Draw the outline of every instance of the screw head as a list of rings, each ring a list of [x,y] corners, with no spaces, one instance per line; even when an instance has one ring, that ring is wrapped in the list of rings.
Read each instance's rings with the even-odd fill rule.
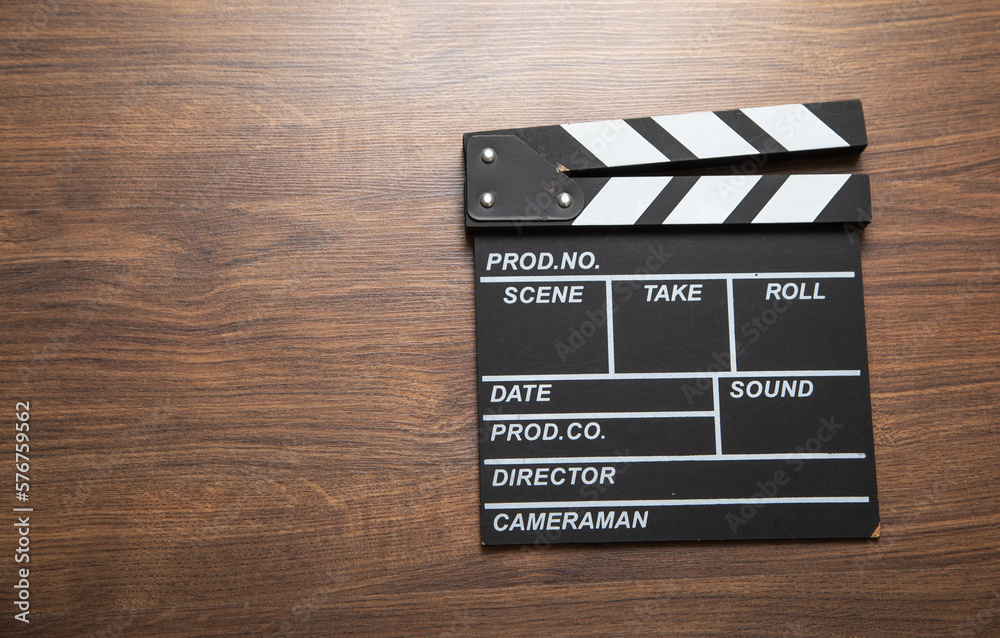
[[[559,206],[563,208],[569,207],[572,203],[572,198],[569,193],[563,192],[558,195],[556,199]]]
[[[495,197],[491,192],[487,192],[482,194],[479,201],[482,207],[487,208],[491,208],[495,203]]]
[[[481,158],[484,163],[492,163],[496,158],[496,152],[491,148],[484,148],[481,153]]]

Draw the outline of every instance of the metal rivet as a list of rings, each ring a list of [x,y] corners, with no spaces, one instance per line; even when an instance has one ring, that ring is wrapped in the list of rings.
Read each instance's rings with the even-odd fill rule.
[[[487,208],[491,208],[495,203],[495,196],[491,193],[487,192],[487,193],[482,194],[479,201],[482,207]]]
[[[569,193],[563,192],[558,195],[556,199],[559,206],[563,208],[569,207],[572,203],[572,198]]]
[[[496,152],[491,148],[485,148],[481,153],[481,158],[484,163],[492,163],[496,158]]]

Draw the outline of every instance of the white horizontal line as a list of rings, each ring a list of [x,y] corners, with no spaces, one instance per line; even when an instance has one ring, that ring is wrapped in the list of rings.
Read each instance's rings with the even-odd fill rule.
[[[852,271],[820,271],[816,272],[776,272],[754,273],[678,273],[611,275],[586,274],[582,275],[511,275],[485,276],[480,278],[481,283],[517,283],[546,282],[605,281],[640,280],[685,280],[708,279],[712,280],[745,279],[780,279],[803,278],[809,279],[824,278],[854,278],[856,274]]]
[[[826,497],[786,497],[752,498],[686,499],[640,500],[576,501],[530,502],[485,503],[484,508],[488,510],[513,509],[570,509],[624,507],[698,506],[713,505],[745,505],[790,504],[860,503],[869,503],[869,496],[830,496]]]
[[[643,373],[612,373],[550,374],[528,375],[486,375],[482,377],[482,382],[556,381],[591,380],[652,380],[709,378],[792,377],[839,377],[860,376],[860,370],[848,370],[786,370],[752,371],[686,372]]]
[[[490,414],[481,416],[484,421],[496,421],[542,419],[605,419],[628,418],[672,418],[695,417],[714,417],[714,411],[668,411],[664,412],[598,412],[576,413],[547,413],[525,414]]]
[[[548,464],[586,463],[700,462],[707,461],[802,460],[866,459],[866,453],[761,453],[755,454],[670,455],[662,456],[602,456],[578,457],[511,458],[485,459],[484,464],[488,466],[501,465],[525,465]]]

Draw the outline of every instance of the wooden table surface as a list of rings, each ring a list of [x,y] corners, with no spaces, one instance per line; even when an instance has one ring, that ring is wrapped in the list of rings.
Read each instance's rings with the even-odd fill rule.
[[[0,3],[0,394],[0,504],[0,634],[13,636],[364,635],[1000,635],[1000,409],[1000,150],[1000,6],[995,2],[754,2],[447,4],[203,1],[11,0]],[[871,175],[874,221],[862,237],[882,538],[876,541],[705,542],[483,549],[479,541],[472,249],[463,226],[463,131],[849,98],[863,100],[871,145],[861,158],[834,166]],[[16,402],[30,402],[30,501],[18,503],[13,488]],[[30,506],[30,565],[15,562],[17,506]],[[29,566],[30,625],[15,621],[18,570]]]

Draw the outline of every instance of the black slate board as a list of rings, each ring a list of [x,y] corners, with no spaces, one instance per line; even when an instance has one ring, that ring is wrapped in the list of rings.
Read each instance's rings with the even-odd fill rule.
[[[878,514],[858,234],[836,223],[802,226],[679,228],[667,232],[608,229],[523,233],[512,231],[475,234],[482,537],[483,544],[538,544],[576,542],[848,537],[877,536]]]

